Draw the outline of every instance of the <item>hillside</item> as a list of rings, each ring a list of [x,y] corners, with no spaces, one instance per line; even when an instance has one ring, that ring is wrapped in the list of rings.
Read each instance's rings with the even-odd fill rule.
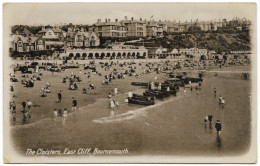
[[[205,48],[209,50],[214,50],[217,52],[229,52],[232,50],[249,50],[251,49],[250,44],[250,36],[248,31],[240,31],[242,32],[228,33],[220,33],[216,32],[206,33],[202,33],[178,34],[166,35],[162,38],[152,39],[145,39],[143,42],[135,43],[135,45],[143,45],[146,47],[162,47],[171,49],[174,48],[193,48],[191,47]]]

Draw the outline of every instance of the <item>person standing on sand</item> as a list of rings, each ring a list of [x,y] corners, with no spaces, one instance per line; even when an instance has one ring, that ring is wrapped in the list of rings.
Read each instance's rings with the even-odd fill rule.
[[[119,102],[116,98],[114,102],[114,103],[116,107],[116,111],[119,112]]]
[[[220,120],[217,120],[216,125],[215,123],[216,132],[217,130],[217,135],[220,135],[222,127],[221,124]]]
[[[58,96],[58,103],[61,103],[62,96],[61,91],[59,91]]]
[[[109,93],[108,98],[111,99],[112,97],[111,93]]]
[[[214,95],[216,96],[217,91],[215,87],[214,90]]]
[[[32,102],[29,100],[27,100],[28,112],[29,120],[31,118],[31,114],[30,110],[32,105]]]
[[[110,101],[110,107],[111,109],[110,116],[114,116],[114,112],[115,114],[114,110],[115,104],[113,100],[111,98]]]
[[[222,103],[222,99],[223,100],[222,96],[220,94],[219,101],[219,105],[223,104]]]
[[[73,96],[72,99],[72,111],[71,109],[72,112],[77,110],[77,101]]]
[[[58,112],[56,108],[54,108],[54,113],[53,111],[54,115],[54,122],[56,120],[58,116]]]
[[[63,114],[62,117],[62,125],[64,126],[65,125],[68,114],[67,113],[67,108],[64,108]]]
[[[23,110],[21,111],[23,114],[23,121],[25,122],[27,118],[28,113],[27,112],[25,109],[26,107],[26,101],[24,101],[22,102]]]
[[[207,126],[208,117],[207,115],[204,119],[204,123],[206,129]]]
[[[26,105],[26,101],[24,101],[22,102],[23,110],[24,111],[25,111]]]
[[[212,128],[212,122],[213,116],[212,115],[208,115],[209,124],[209,128]]]
[[[14,100],[12,103],[12,114],[13,120],[16,120],[16,105]]]

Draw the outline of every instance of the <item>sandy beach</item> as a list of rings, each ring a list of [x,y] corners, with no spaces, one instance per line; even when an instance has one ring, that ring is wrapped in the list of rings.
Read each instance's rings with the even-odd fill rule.
[[[13,83],[15,91],[12,95],[18,96],[14,98],[17,105],[17,119],[15,123],[11,120],[11,132],[14,144],[23,155],[28,148],[35,149],[41,148],[46,149],[58,149],[63,151],[64,148],[77,149],[83,147],[105,149],[128,149],[129,153],[124,155],[139,155],[143,154],[156,155],[180,155],[184,154],[199,155],[234,155],[244,153],[249,146],[250,134],[250,106],[251,80],[241,80],[241,73],[244,71],[250,71],[250,66],[238,66],[219,69],[215,68],[208,71],[203,71],[204,78],[201,88],[197,95],[195,89],[191,92],[188,88],[185,95],[182,88],[178,91],[176,97],[172,96],[162,99],[164,100],[157,99],[156,104],[148,107],[144,106],[125,103],[124,101],[127,96],[127,92],[131,91],[141,94],[145,89],[144,87],[130,86],[132,81],[140,82],[157,81],[164,81],[167,75],[166,73],[155,74],[155,72],[142,75],[138,77],[128,77],[121,79],[112,80],[112,83],[108,85],[102,85],[103,76],[101,77],[91,73],[91,79],[87,78],[86,70],[82,66],[78,69],[69,69],[61,73],[54,73],[47,71],[41,71],[43,75],[42,81],[36,81],[34,88],[26,88],[19,82]],[[82,83],[78,84],[79,90],[68,90],[68,83],[62,83],[62,78],[72,71],[82,78]],[[32,110],[32,118],[24,124],[22,121],[22,108],[21,103],[24,99],[28,99],[32,101],[33,105]],[[109,107],[108,92],[113,93],[114,87],[118,88],[118,94],[112,97],[119,101],[120,105],[116,110],[113,117],[110,116],[111,110]],[[53,107],[60,109],[68,108],[69,115],[64,124],[61,118],[53,121]],[[221,120],[223,127],[220,140],[216,135],[216,131],[214,125],[217,119]],[[40,89],[45,86],[47,81],[51,84],[50,91],[47,97],[40,97]],[[209,128],[208,123],[206,129],[203,121],[205,116],[213,114],[213,127]],[[78,100],[78,108],[77,112],[70,112],[73,96]],[[218,106],[218,95],[224,96],[227,103],[224,108]],[[93,90],[88,90],[90,94],[82,94],[81,92],[84,87],[88,88],[91,82],[97,87]],[[197,77],[198,71],[187,68],[180,71],[188,71],[189,75]],[[62,103],[57,103],[58,99],[57,94],[60,89],[62,92]],[[137,64],[136,74],[140,74],[142,66]],[[213,92],[214,88],[217,88],[217,95],[215,98]],[[17,75],[18,80],[22,79],[19,71]],[[98,69],[104,75],[106,72],[99,68]],[[218,72],[218,77],[214,76],[215,72]],[[26,97],[30,94],[30,98]]]

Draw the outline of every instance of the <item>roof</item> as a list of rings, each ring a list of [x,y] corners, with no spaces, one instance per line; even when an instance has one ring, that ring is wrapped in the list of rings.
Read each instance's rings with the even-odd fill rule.
[[[27,41],[26,37],[25,37],[21,35],[12,35],[11,40],[12,41],[16,41],[17,43],[18,40],[22,40],[22,42],[27,42]]]
[[[146,22],[145,21],[135,20],[122,20],[121,22],[128,24],[131,23],[141,23],[145,24]]]
[[[40,37],[25,37],[21,35],[14,35],[11,37],[11,41],[13,41],[17,42],[18,40],[22,40],[23,43],[28,43],[28,40],[31,39],[31,43],[33,43]]]
[[[40,37],[28,37],[31,38],[31,42],[33,43]]]
[[[98,26],[112,26],[110,25],[115,26],[125,26],[124,23],[120,22],[100,22],[93,25]]]
[[[179,52],[177,49],[173,49],[171,52],[171,53],[176,54]]]
[[[26,28],[24,28],[24,34],[26,34],[28,36],[35,36],[33,33]]]
[[[82,32],[80,31],[75,34],[76,35],[81,35],[86,37],[87,38],[91,37],[90,36],[90,33],[88,32]]]
[[[66,32],[64,31],[59,28],[49,28],[42,30],[38,33],[43,33],[49,31],[47,30],[51,30],[56,33],[62,33]]]

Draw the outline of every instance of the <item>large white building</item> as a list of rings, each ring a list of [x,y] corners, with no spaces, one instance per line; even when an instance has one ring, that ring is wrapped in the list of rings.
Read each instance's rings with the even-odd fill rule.
[[[74,59],[144,59],[148,57],[148,51],[145,47],[141,46],[123,45],[115,45],[109,48],[95,49],[91,48],[81,49],[67,49],[64,55],[62,56],[67,57]]]

